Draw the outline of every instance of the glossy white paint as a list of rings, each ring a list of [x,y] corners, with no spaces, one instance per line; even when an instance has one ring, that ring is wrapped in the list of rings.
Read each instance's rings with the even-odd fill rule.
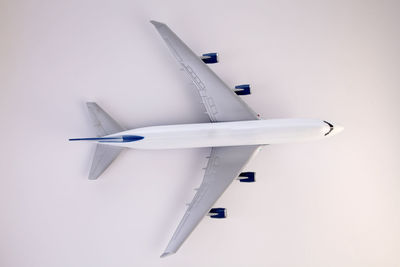
[[[127,147],[137,149],[173,149],[184,148],[207,147],[254,145],[276,144],[283,143],[300,142],[324,138],[325,134],[329,132],[330,128],[328,124],[321,120],[315,119],[271,119],[269,120],[260,120],[246,121],[192,124],[158,126],[139,128],[125,131],[110,135],[108,137],[127,135],[138,135],[145,138],[137,141],[122,143],[106,143],[111,145]],[[335,126],[333,131],[326,136],[331,136],[341,131],[343,128],[339,126]]]

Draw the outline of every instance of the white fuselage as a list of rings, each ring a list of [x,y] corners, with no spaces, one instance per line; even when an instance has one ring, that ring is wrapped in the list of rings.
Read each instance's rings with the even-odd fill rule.
[[[321,120],[313,119],[272,119],[268,120],[260,120],[229,122],[207,123],[190,124],[159,126],[146,127],[129,130],[111,135],[109,137],[125,135],[135,135],[145,137],[138,141],[119,143],[108,143],[112,145],[120,146],[138,149],[172,149],[183,148],[206,147],[253,145],[260,145],[297,142],[312,140],[324,138],[325,134],[329,132],[330,128],[328,124]]]

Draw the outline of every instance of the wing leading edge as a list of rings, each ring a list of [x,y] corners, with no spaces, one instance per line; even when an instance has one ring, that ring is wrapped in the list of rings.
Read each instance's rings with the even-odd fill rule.
[[[239,175],[241,171],[255,154],[259,150],[260,146],[236,146],[232,147],[216,147],[212,148],[211,154],[207,165],[202,183],[186,211],[181,221],[161,257],[165,257],[175,253],[196,227],[235,178]]]

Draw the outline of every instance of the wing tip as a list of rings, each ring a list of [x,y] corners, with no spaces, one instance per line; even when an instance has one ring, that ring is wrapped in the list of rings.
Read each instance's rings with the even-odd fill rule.
[[[164,258],[173,254],[175,254],[175,252],[164,252],[160,257],[160,258]]]
[[[88,180],[97,180],[100,175],[96,175],[91,173],[88,175]]]
[[[164,23],[153,20],[150,20],[150,24],[151,23],[157,28],[159,28],[166,25],[165,23],[164,25]]]

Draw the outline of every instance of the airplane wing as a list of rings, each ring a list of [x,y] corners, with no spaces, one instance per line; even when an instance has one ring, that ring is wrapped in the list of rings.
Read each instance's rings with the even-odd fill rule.
[[[184,71],[186,72],[191,80],[195,85],[201,98],[203,104],[212,122],[242,121],[243,120],[255,120],[259,119],[256,113],[248,107],[246,103],[239,97],[198,57],[166,24],[154,21],[151,21],[169,48],[171,52]]]
[[[241,171],[252,157],[256,154],[260,146],[245,146],[223,147],[213,147],[211,153],[202,183],[190,204],[189,205],[181,221],[171,239],[165,251],[160,257],[164,257],[175,253],[203,218],[209,211],[218,199],[235,178],[239,175]]]
[[[256,113],[248,107],[246,103],[213,72],[166,24],[154,21],[151,21],[167,45],[172,54],[193,83],[196,87],[203,104],[211,121],[216,122],[255,120],[259,119]],[[160,257],[164,257],[175,253],[231,183],[240,173],[250,159],[258,150],[260,146],[237,146],[233,147],[213,147],[211,153],[202,183],[189,206],[185,214],[177,228],[165,251]]]

